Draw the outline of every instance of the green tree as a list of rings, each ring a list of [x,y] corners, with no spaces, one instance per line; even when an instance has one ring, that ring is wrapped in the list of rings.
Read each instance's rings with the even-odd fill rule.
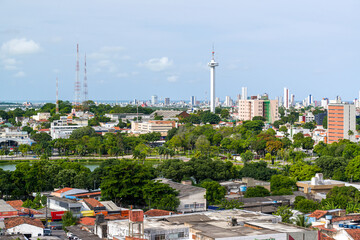
[[[143,195],[143,199],[144,201],[149,203],[149,208],[153,207],[154,208],[172,211],[176,211],[180,203],[179,199],[177,198],[178,192],[172,188],[167,184],[162,183],[153,181],[148,181],[142,188]]]
[[[90,126],[85,126],[87,127],[82,127],[75,130],[74,130],[70,136],[70,139],[77,139],[77,140],[81,139],[85,136],[87,136],[91,137],[96,135],[95,130]]]
[[[62,217],[62,224],[64,228],[65,226],[65,228],[69,226],[76,225],[76,224],[78,220],[72,213],[73,212],[67,211],[66,211]]]
[[[270,192],[265,188],[261,186],[258,186],[254,187],[249,187],[245,193],[244,196],[245,198],[260,197],[270,196]]]
[[[354,181],[359,181],[360,179],[360,156],[356,156],[354,159],[350,160],[348,165],[346,166],[345,173],[348,179],[352,179]]]
[[[327,194],[326,197],[327,198],[322,200],[322,205],[331,204],[336,206],[339,208],[345,209],[348,203],[359,203],[360,197],[360,191],[355,188],[355,187],[351,186],[347,187],[345,186],[343,187],[336,187],[332,188]]]
[[[220,121],[221,120],[219,116],[215,114],[210,112],[211,111],[207,111],[203,113],[202,113],[201,117],[201,121],[206,124],[207,123],[214,124],[218,124]]]
[[[251,177],[258,180],[269,181],[272,175],[273,175],[277,174],[277,170],[273,169],[267,168],[267,163],[263,161],[259,161],[261,162],[247,163],[245,163],[243,168],[240,171],[239,177]]]
[[[229,115],[229,110],[227,109],[221,109],[221,110],[220,114],[221,118],[225,119],[229,118],[230,114]]]
[[[207,136],[201,135],[197,140],[195,144],[197,150],[204,154],[205,154],[209,153],[210,147],[210,141],[205,137]]]
[[[275,213],[272,214],[276,215],[281,216],[282,220],[282,222],[289,223],[291,223],[291,219],[290,219],[293,215],[292,211],[291,210],[288,206],[280,206]]]
[[[144,204],[142,187],[149,182],[149,180],[153,179],[154,175],[151,169],[145,165],[138,164],[133,161],[130,162],[126,161],[121,161],[119,164],[115,165],[110,168],[107,168],[108,174],[104,176],[100,187],[102,191],[102,198],[115,201],[116,203],[129,204],[137,205]]]
[[[273,175],[270,181],[271,191],[277,191],[283,189],[288,189],[292,191],[294,191],[296,188],[296,181],[293,179],[289,177],[281,175]]]
[[[309,180],[313,177],[314,177],[316,173],[320,173],[322,169],[315,165],[309,165],[303,162],[299,162],[295,164],[293,164],[290,168],[289,173],[291,177],[299,181]]]
[[[245,163],[252,160],[254,158],[254,154],[249,150],[245,151],[247,152],[241,154],[241,158],[244,163]]]
[[[200,186],[206,189],[206,194],[205,196],[208,203],[209,204],[218,204],[224,198],[226,194],[226,190],[225,187],[221,186],[218,182],[214,181],[205,181],[201,183]]]
[[[324,129],[327,129],[328,120],[326,115],[323,119],[322,125]]]
[[[308,222],[304,215],[297,215],[295,219],[294,220],[294,224],[301,227],[307,228],[311,226],[311,223]]]
[[[335,171],[340,169],[343,172],[345,172],[345,169],[348,164],[349,161],[348,160],[341,157],[321,156],[315,160],[316,165],[320,167],[322,170],[323,175],[324,173],[324,178],[333,178],[334,174]]]
[[[312,212],[316,210],[320,207],[318,202],[312,200],[306,199],[304,198],[294,203],[294,207],[295,209],[300,211],[304,213],[307,213]]]

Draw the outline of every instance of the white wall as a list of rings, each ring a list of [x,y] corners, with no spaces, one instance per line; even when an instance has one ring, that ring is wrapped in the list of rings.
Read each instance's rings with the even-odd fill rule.
[[[207,206],[206,205],[206,201],[205,197],[206,191],[205,189],[204,191],[199,193],[190,195],[185,197],[179,198],[180,202],[179,206],[177,210],[180,212],[191,212],[192,210],[201,211],[205,211]],[[185,208],[185,205],[188,204],[196,204],[204,204],[204,207],[202,208],[196,207],[196,209],[192,208]]]
[[[31,234],[32,237],[36,237],[39,236],[39,233],[42,237],[43,233],[43,228],[42,228],[35,226],[27,224],[22,224],[15,227],[7,229],[7,233],[12,234],[10,233],[15,233],[15,234],[19,232],[22,234]]]

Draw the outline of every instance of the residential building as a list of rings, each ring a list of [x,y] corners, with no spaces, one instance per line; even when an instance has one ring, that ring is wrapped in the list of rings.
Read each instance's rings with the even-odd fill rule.
[[[66,188],[59,189],[51,193],[50,195],[61,198],[68,196],[85,193],[88,193],[88,191],[84,189],[80,189],[65,187]]]
[[[50,113],[44,112],[45,113],[39,112],[38,111],[37,115],[33,115],[32,118],[37,121],[46,120],[48,120],[50,117],[51,116]]]
[[[157,95],[153,95],[151,98],[151,103],[152,105],[156,105],[158,102],[158,96]]]
[[[25,235],[25,237],[29,239],[29,238],[33,237],[35,238],[44,234],[44,226],[40,219],[34,219],[27,217],[14,217],[12,218],[8,218],[4,220],[5,229],[7,234],[20,234],[18,233]]]
[[[283,106],[287,109],[289,108],[289,99],[290,101],[289,96],[289,89],[285,87],[284,90],[284,96],[283,100],[284,100]]]
[[[326,110],[328,107],[329,99],[327,98],[323,98],[321,101],[321,107],[325,108]]]
[[[180,115],[185,118],[189,116],[189,114],[185,111],[167,110],[157,110],[150,114],[150,119],[154,119],[156,115],[157,116],[162,116],[163,118],[163,120],[178,120],[178,116]]]
[[[170,105],[170,98],[165,98],[164,100],[164,104],[167,106]]]
[[[0,199],[0,218],[4,218],[13,216],[17,216],[18,214],[18,210],[13,207],[9,204],[7,203],[2,199]]]
[[[190,104],[193,106],[197,105],[196,102],[196,97],[195,96],[191,96],[190,100]]]
[[[230,107],[233,105],[233,102],[231,98],[229,97],[231,96],[226,96],[225,99],[225,106]]]
[[[10,146],[14,146],[22,144],[26,144],[30,145],[36,142],[31,139],[30,140],[29,134],[25,131],[20,131],[19,129],[9,128],[2,128],[4,129],[0,129],[0,145],[4,144]]]
[[[88,121],[75,120],[80,124],[73,124],[72,119],[72,117],[62,116],[61,115],[60,120],[56,120],[51,123],[50,131],[52,139],[63,138],[69,138],[72,132],[77,129],[88,125]]]
[[[306,194],[310,193],[314,195],[320,193],[325,194],[329,192],[330,190],[336,186],[341,187],[345,186],[345,183],[340,181],[332,180],[324,180],[323,177],[322,173],[318,173],[310,180],[312,181],[298,181],[296,184],[298,188],[298,190],[305,193]]]
[[[343,103],[340,101],[334,101],[329,103],[328,108],[328,143],[336,142],[342,139],[348,139],[351,141],[355,141],[356,125],[356,112],[354,104]]]
[[[197,213],[176,215],[153,217],[144,218],[140,224],[144,227],[140,233],[138,229],[134,229],[133,236],[139,236],[139,233],[142,234],[144,239],[158,240],[163,239],[175,239],[214,240],[218,239],[225,240],[251,240],[260,239],[285,240],[289,239],[300,240],[319,240],[318,231],[288,224],[281,223],[281,217],[273,215],[236,209],[231,210],[215,211],[209,211],[202,213]],[[127,236],[132,237],[129,231],[129,220],[118,220],[107,222],[107,237],[110,239],[123,239]]]
[[[184,213],[189,212],[206,211],[207,208],[206,203],[205,195],[206,193],[206,189],[204,188],[193,186],[191,185],[174,182],[168,179],[162,178],[158,178],[155,180],[159,180],[163,183],[167,184],[172,188],[178,191],[179,191],[179,195],[177,197],[179,198],[180,202],[180,203],[177,209],[178,212],[182,212]]]
[[[247,100],[247,87],[242,87],[241,101],[242,100]]]
[[[66,198],[61,198],[52,196],[48,196],[47,200],[48,208],[53,209],[59,211],[70,211],[74,214],[78,216],[80,216],[80,213],[83,208],[82,203],[75,200],[70,199]]]
[[[154,120],[150,120],[152,121],[142,122],[138,122],[132,121],[131,124],[131,132],[135,134],[144,134],[153,132],[157,132],[161,133],[162,136],[167,136],[167,134],[168,130],[173,129],[171,128],[177,127],[177,123],[174,121]]]
[[[268,123],[272,123],[277,120],[279,119],[278,106],[278,100],[240,100],[239,103],[238,116],[239,120],[252,120],[253,117],[258,116],[264,117]]]

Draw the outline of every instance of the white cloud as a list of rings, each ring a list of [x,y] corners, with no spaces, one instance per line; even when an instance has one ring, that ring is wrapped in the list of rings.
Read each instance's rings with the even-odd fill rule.
[[[117,76],[119,78],[125,78],[129,77],[129,74],[127,73],[118,73]]]
[[[2,52],[6,54],[13,55],[32,54],[37,52],[40,51],[40,47],[39,44],[38,44],[32,40],[27,40],[26,38],[22,38],[20,39],[13,39],[7,42],[2,44],[1,51]]]
[[[7,70],[14,70],[18,69],[17,65],[21,63],[20,62],[13,58],[6,58],[2,60],[1,63],[2,64],[4,69]]]
[[[178,76],[174,75],[170,76],[167,78],[167,81],[172,82],[177,82],[178,78]]]
[[[173,61],[168,59],[168,57],[164,57],[160,58],[153,58],[148,60],[138,65],[143,66],[149,69],[149,70],[157,72],[162,71],[168,68],[173,65]]]
[[[15,75],[14,73],[14,77],[16,77],[20,78],[25,76],[25,73],[22,71],[17,72]]]

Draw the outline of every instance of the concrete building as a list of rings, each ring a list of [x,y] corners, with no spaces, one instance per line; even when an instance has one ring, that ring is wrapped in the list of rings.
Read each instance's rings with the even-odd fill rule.
[[[48,206],[51,210],[52,209],[59,211],[70,211],[75,215],[78,217],[80,216],[80,212],[82,211],[83,207],[82,203],[76,201],[71,199],[65,198],[61,198],[52,196],[48,196],[47,201]]]
[[[196,97],[195,96],[191,96],[190,100],[190,104],[193,106],[197,105],[196,102]]]
[[[169,130],[175,127],[177,127],[177,125],[175,121],[174,121],[153,120],[150,121],[144,122],[138,122],[132,121],[131,124],[131,132],[135,134],[144,134],[153,132],[157,132],[161,133],[162,136],[166,136],[168,131]]]
[[[23,234],[28,239],[32,237],[36,238],[37,237],[42,236],[44,233],[44,226],[41,221],[40,219],[34,219],[27,217],[12,217],[14,218],[9,218],[5,219],[4,223],[7,235],[8,234]]]
[[[242,100],[247,100],[247,87],[242,87],[241,101]]]
[[[265,118],[268,123],[272,123],[275,121],[279,119],[278,106],[278,100],[241,100],[239,101],[238,116],[239,120],[252,120],[253,117],[257,116],[261,116]]]
[[[153,95],[151,98],[151,103],[152,105],[156,105],[158,102],[158,96],[157,95]]]
[[[329,99],[327,98],[323,98],[321,101],[321,107],[325,108],[326,110],[328,107]]]
[[[328,106],[328,143],[338,142],[341,139],[348,139],[351,141],[355,141],[356,125],[356,112],[354,104],[341,103],[341,101],[332,101]]]
[[[30,140],[29,134],[25,131],[21,131],[18,129],[6,128],[2,128],[4,129],[0,129],[0,145],[14,146],[22,144],[26,144],[30,145],[34,143],[35,141],[34,142],[31,138]]]
[[[316,194],[321,193],[325,194],[329,192],[330,190],[336,186],[341,187],[345,186],[345,183],[340,181],[332,180],[325,180],[323,179],[323,175],[321,173],[317,173],[311,180],[312,181],[298,181],[296,184],[298,188],[298,190],[305,193],[305,194],[310,193],[315,195]]]
[[[66,117],[67,116],[62,116],[61,115],[60,120],[56,120],[51,123],[50,132],[52,139],[63,138],[69,138],[72,132],[77,129],[88,125],[88,121],[83,121],[77,120],[79,124],[73,124],[72,122],[72,118]]]
[[[233,102],[231,98],[229,97],[231,96],[226,96],[225,99],[225,106],[230,107],[233,105]]]
[[[285,87],[284,90],[284,94],[283,101],[284,101],[283,105],[287,110],[289,107],[289,99],[290,101],[289,96],[289,89]]]
[[[318,231],[304,228],[293,225],[280,223],[281,217],[268,214],[264,214],[245,210],[233,209],[234,210],[212,211],[208,211],[203,213],[199,213],[176,215],[146,218],[143,220],[144,232],[144,239],[154,240],[167,239],[175,239],[214,240],[254,240],[258,239],[285,240],[291,239],[296,240],[318,240]],[[129,230],[129,220],[118,220],[109,222],[107,226],[108,239],[122,239],[130,235]]]
[[[170,106],[170,98],[165,98],[164,101],[164,105],[168,106],[169,104]]]
[[[38,112],[37,115],[33,115],[32,118],[37,121],[46,120],[48,120],[50,117],[51,116],[50,113],[45,112],[43,113]]]
[[[206,203],[205,195],[207,190],[203,188],[181,183],[174,182],[168,179],[163,178],[159,178],[155,180],[158,180],[163,183],[167,184],[172,188],[178,191],[179,191],[179,195],[177,197],[179,198],[180,202],[179,206],[177,210],[178,212],[182,212],[184,213],[189,212],[206,211],[207,208]]]

